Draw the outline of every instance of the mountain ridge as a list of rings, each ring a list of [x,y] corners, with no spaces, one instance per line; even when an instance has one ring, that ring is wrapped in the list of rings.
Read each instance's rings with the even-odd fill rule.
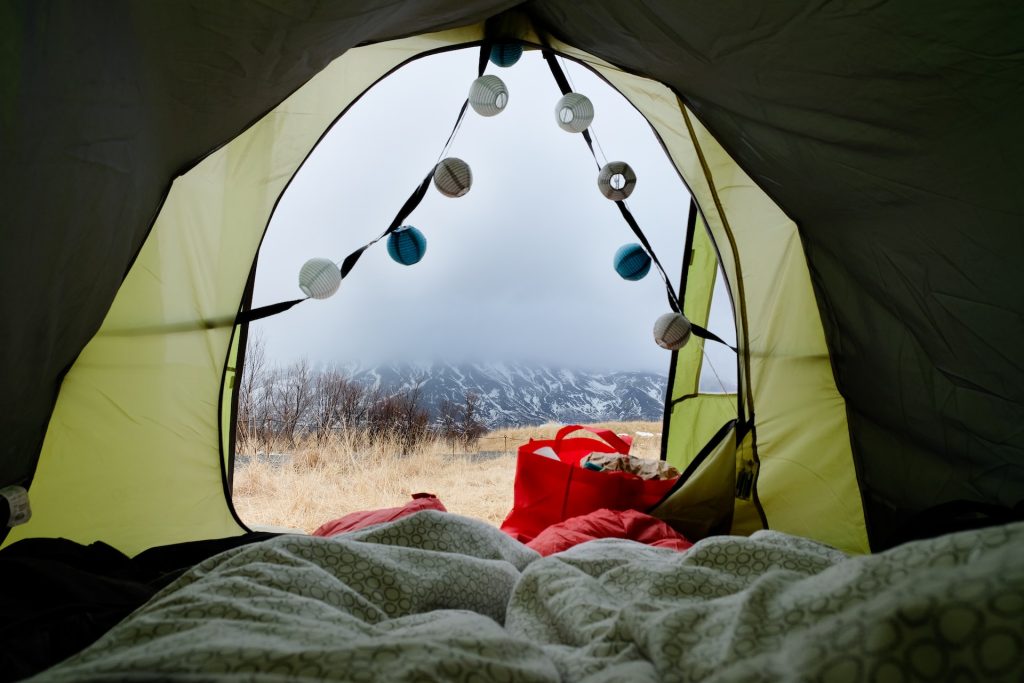
[[[421,404],[435,419],[444,400],[462,406],[468,392],[478,396],[478,416],[487,428],[542,424],[547,422],[580,423],[641,420],[654,421],[662,419],[668,374],[640,371],[614,371],[602,372],[510,363],[470,363],[421,362],[362,367],[350,364],[344,370],[357,382],[390,395],[412,390],[418,385]]]

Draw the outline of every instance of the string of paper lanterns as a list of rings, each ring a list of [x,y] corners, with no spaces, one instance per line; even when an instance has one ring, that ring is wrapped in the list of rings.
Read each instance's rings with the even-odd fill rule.
[[[441,159],[386,233],[351,254],[340,267],[328,258],[309,259],[299,271],[299,287],[308,298],[325,299],[337,292],[344,277],[364,250],[386,235],[388,255],[398,263],[409,267],[420,262],[426,253],[427,239],[421,230],[411,225],[394,226],[418,204],[429,180],[444,197],[457,198],[469,193],[473,182],[472,170],[465,161],[455,156]],[[636,172],[625,161],[606,162],[600,169],[597,178],[598,189],[605,197],[620,204],[620,208],[643,244],[630,243],[620,246],[613,258],[614,269],[626,281],[639,281],[649,273],[655,259],[648,243],[622,202],[632,194],[637,182]],[[552,63],[552,69],[564,94],[557,102],[554,111],[557,125],[566,132],[582,135],[593,152],[594,148],[588,130],[593,123],[595,112],[591,100],[581,93],[571,92],[560,69]],[[680,311],[671,286],[666,279],[670,303],[674,310],[659,317],[654,326],[654,341],[663,348],[676,350],[685,346],[692,334],[708,335],[707,331],[692,325]],[[493,74],[481,75],[471,83],[466,103],[478,114],[491,118],[504,111],[509,101],[509,91],[503,80]],[[520,43],[499,43],[490,47],[488,60],[495,65],[506,69],[517,63],[524,50]],[[457,132],[461,114],[451,135]]]
[[[599,191],[608,199],[619,203],[624,217],[645,244],[630,243],[620,246],[613,258],[613,265],[619,276],[628,281],[641,280],[648,274],[654,261],[653,252],[648,253],[649,246],[627,208],[621,202],[630,196],[636,187],[637,175],[627,162],[613,161],[604,164],[599,171],[597,181]],[[552,56],[548,56],[549,65],[564,94],[555,107],[556,122],[562,130],[571,133],[582,133],[596,161],[597,157],[588,130],[594,120],[594,108],[588,97],[576,92],[566,92],[569,88],[567,80]],[[654,331],[655,342],[661,347],[675,351],[685,346],[691,335],[693,326],[680,311],[681,307],[666,277],[666,287],[673,310],[662,316],[655,322]]]
[[[338,291],[342,280],[341,272],[335,262],[325,258],[311,258],[303,265],[299,273],[299,288],[306,296],[316,299],[327,299]],[[434,186],[442,195],[452,198],[458,198],[468,193],[472,185],[472,172],[467,162],[455,157],[447,157],[438,163],[433,170],[432,178]],[[416,227],[409,225],[403,225],[388,235],[387,251],[390,257],[398,263],[408,266],[418,263],[425,255],[427,242],[425,235]]]

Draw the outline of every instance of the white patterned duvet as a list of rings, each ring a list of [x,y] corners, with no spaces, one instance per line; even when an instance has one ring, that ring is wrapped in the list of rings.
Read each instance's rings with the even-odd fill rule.
[[[430,511],[333,539],[289,535],[222,553],[193,568],[85,651],[32,679],[50,681],[779,681],[1024,680],[1024,523],[964,533],[906,545],[878,555],[850,558],[823,545],[773,532],[706,539],[684,554],[619,540],[595,541],[545,559],[481,521]]]

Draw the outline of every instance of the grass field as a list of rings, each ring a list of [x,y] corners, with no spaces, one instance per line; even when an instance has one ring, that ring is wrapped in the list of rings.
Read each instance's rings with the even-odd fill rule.
[[[355,435],[338,435],[324,443],[304,442],[281,455],[251,457],[265,451],[250,443],[239,443],[239,462],[234,471],[234,504],[242,520],[251,526],[276,526],[311,531],[325,522],[354,511],[403,505],[414,492],[436,493],[451,512],[476,517],[498,526],[511,508],[516,448],[530,439],[552,438],[561,425],[548,425],[499,430],[487,434],[469,452],[439,440],[423,443],[412,453],[403,453],[396,442],[365,443]],[[634,437],[633,456],[659,458],[661,422],[622,422],[594,425]]]

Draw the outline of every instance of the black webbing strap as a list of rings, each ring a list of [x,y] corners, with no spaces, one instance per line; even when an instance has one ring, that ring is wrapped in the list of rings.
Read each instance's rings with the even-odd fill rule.
[[[379,236],[350,254],[343,260],[340,270],[342,280],[347,276],[363,253],[372,245],[396,231],[404,221],[421,202],[427,191],[433,178],[434,168],[432,168],[403,205],[387,229]]]
[[[736,352],[737,352],[737,348],[729,344],[712,332],[701,326],[691,322],[691,332],[696,336],[703,339],[717,342]]]
[[[623,200],[616,200],[615,203],[619,209],[621,214],[629,227],[645,249],[660,272],[665,281],[668,300],[670,308],[677,313],[682,313],[682,303],[677,297],[673,287],[670,283],[666,274],[652,247]]]
[[[235,320],[236,324],[247,323],[281,313],[306,300],[305,298],[302,298],[293,300],[282,302],[253,309],[239,313]]]
[[[683,309],[682,300],[676,293],[674,288],[652,246],[623,200],[614,200],[623,218],[657,268],[664,282],[669,306],[675,313],[682,313]],[[564,96],[572,91],[567,78],[553,51],[544,48],[543,55],[559,88]],[[728,344],[718,336],[701,326],[691,323],[691,332],[702,339],[719,342],[736,352],[736,348]],[[582,134],[599,170],[601,168],[589,130],[585,129]]]
[[[483,76],[489,59],[494,40],[490,36],[486,36],[481,44],[481,48],[478,57],[478,77]]]

